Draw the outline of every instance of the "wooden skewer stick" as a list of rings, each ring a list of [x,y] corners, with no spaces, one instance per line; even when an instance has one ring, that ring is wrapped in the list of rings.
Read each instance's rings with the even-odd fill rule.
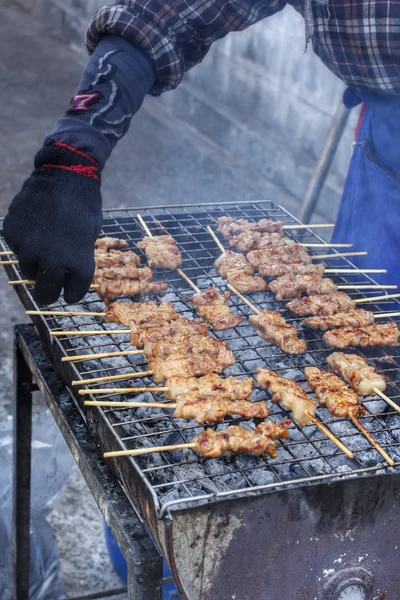
[[[374,313],[374,317],[377,318],[393,317],[400,316],[400,312],[392,312],[386,313],[382,312],[384,313]]]
[[[319,428],[335,445],[351,459],[355,458],[354,457],[354,453],[349,450],[337,437],[333,435],[329,429],[324,425],[308,411],[305,411],[305,413],[315,426]]]
[[[335,226],[334,224],[297,224],[295,225],[286,225],[281,228],[284,230],[290,230],[314,228],[331,228]]]
[[[363,285],[352,284],[350,285],[338,285],[338,289],[344,290],[345,289],[357,289],[361,290],[366,289],[396,289],[399,287],[396,285],[377,285],[379,284]]]
[[[3,256],[14,255],[15,253],[11,251],[1,251],[0,254],[0,256]]]
[[[394,462],[391,458],[381,446],[373,437],[370,433],[354,415],[350,414],[350,418],[353,423],[366,438],[370,443],[381,455],[390,466],[394,466]]]
[[[200,294],[201,292],[201,291],[187,275],[179,268],[176,269],[176,270],[179,275],[191,286],[196,293]]]
[[[358,304],[363,303],[384,300],[396,298],[400,298],[400,294],[393,294],[389,295],[382,295],[373,297],[358,299],[354,300],[354,303]]]
[[[19,264],[19,261],[17,260],[8,260],[6,261],[0,261],[0,265],[14,265]]]
[[[26,280],[20,279],[22,280],[16,280],[8,281],[8,285],[35,285],[37,281],[33,280]],[[101,286],[98,284],[92,284],[90,287],[90,289],[97,289]]]
[[[114,408],[150,408],[171,409],[175,409],[178,405],[175,403],[166,404],[154,402],[119,402],[97,401],[84,401],[84,406],[98,406]]]
[[[373,390],[376,394],[382,398],[385,402],[395,410],[400,413],[400,406],[399,406],[392,400],[377,388],[375,387],[374,386]]]
[[[140,224],[145,231],[148,237],[153,237],[153,234],[152,234],[144,220],[140,214],[137,214],[137,218]]]
[[[128,456],[135,456],[142,455],[150,453],[154,453],[170,451],[178,450],[187,448],[192,449],[196,448],[196,443],[193,442],[191,443],[170,445],[166,446],[143,448],[131,450],[116,451],[106,452],[103,455],[104,458],[108,458]]]
[[[338,258],[352,256],[363,256],[368,255],[368,251],[363,251],[359,252],[338,253],[333,254],[315,255],[311,256],[311,259],[323,259]]]
[[[62,357],[61,360],[63,362],[70,362],[82,360],[92,360],[112,357],[115,356],[121,356],[132,355],[143,354],[143,350],[129,350],[127,351],[120,351],[100,353],[95,353],[70,356]]]
[[[81,386],[96,383],[108,381],[114,381],[126,379],[131,379],[139,377],[143,377],[145,375],[151,375],[153,371],[149,371],[145,372],[139,372],[141,373],[134,372],[109,376],[100,377],[87,379],[77,380],[72,381],[71,384],[73,386]],[[153,391],[159,391],[156,389],[152,390]]]
[[[207,226],[207,230],[210,234],[214,240],[220,250],[222,254],[225,252],[225,248],[224,247],[220,241],[217,236],[209,225]]]
[[[356,273],[354,274],[371,273],[381,273],[386,274],[388,270],[384,269],[325,269],[324,273],[334,273],[347,274],[351,274]]]
[[[228,284],[227,285],[228,289],[229,289],[236,295],[248,306],[257,314],[261,313],[262,312],[258,309],[249,301],[237,290],[232,285]]]
[[[353,247],[353,244],[349,244],[345,243],[342,244],[338,243],[334,244],[330,243],[299,243],[298,245],[305,247],[316,248],[345,248],[349,248]]]
[[[71,331],[51,331],[51,336],[57,337],[64,336],[77,336],[81,337],[86,336],[99,335],[130,334],[130,329],[124,329],[122,330],[93,330]]]
[[[129,387],[131,388],[103,388],[93,389],[79,390],[79,395],[102,394],[112,394],[143,393],[148,391],[153,392],[163,392],[168,391],[169,387],[161,387],[153,388],[149,387],[135,388]],[[140,373],[140,377],[144,375],[144,373]]]
[[[105,312],[78,311],[57,311],[35,310],[27,310],[26,313],[28,315],[33,315],[56,316],[85,316],[92,317],[97,316],[102,317],[107,316]]]

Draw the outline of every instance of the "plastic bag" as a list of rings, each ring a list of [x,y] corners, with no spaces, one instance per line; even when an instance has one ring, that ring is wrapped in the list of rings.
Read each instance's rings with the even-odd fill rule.
[[[59,562],[55,537],[52,529],[44,515],[54,497],[68,479],[73,463],[73,458],[50,412],[47,411],[33,414],[32,453],[31,511],[30,539],[31,543],[30,578],[30,600],[61,600],[64,596],[63,588],[59,573]],[[12,418],[0,423],[0,591],[0,600],[11,600],[12,596],[12,454],[13,450],[12,437]]]

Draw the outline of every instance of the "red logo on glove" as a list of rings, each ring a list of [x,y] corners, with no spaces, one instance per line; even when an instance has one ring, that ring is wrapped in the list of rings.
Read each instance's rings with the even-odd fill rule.
[[[100,93],[95,92],[93,93],[79,94],[79,93],[72,96],[71,101],[72,105],[70,110],[75,111],[85,111],[89,110],[91,104],[100,97]]]

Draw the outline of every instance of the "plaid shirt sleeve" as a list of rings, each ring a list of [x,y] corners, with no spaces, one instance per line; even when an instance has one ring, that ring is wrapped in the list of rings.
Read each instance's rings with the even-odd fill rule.
[[[112,5],[103,6],[90,22],[86,37],[87,49],[92,53],[102,36],[110,33],[120,35],[147,53],[151,59],[155,68],[157,79],[151,93],[157,95],[174,88],[179,84],[185,72],[203,59],[213,42],[233,31],[239,31],[281,10],[287,4],[286,0],[121,0]]]

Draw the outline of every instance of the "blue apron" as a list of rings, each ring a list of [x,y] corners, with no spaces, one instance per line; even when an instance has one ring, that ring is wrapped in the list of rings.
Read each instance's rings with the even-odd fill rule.
[[[367,250],[369,255],[350,259],[360,268],[387,268],[387,274],[372,275],[379,283],[398,284],[400,293],[400,98],[372,94],[356,93],[350,89],[345,92],[344,102],[348,106],[363,101],[366,109],[357,136],[334,231],[332,241],[353,243],[354,250]]]

